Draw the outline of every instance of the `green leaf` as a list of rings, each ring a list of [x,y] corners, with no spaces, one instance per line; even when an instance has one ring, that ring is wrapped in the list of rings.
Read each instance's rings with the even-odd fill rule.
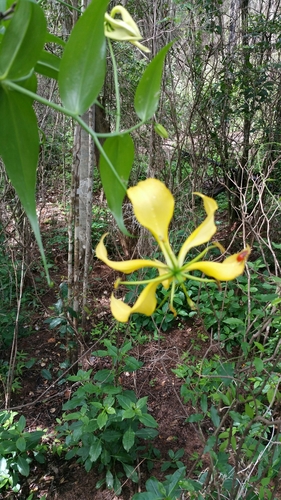
[[[198,422],[203,420],[204,416],[203,414],[195,413],[197,414],[190,415],[187,419],[186,421],[190,423],[193,423]]]
[[[163,498],[163,496],[162,495],[157,497],[155,496],[154,492],[145,492],[143,493],[139,493],[135,494],[132,498],[132,500],[158,500],[158,499],[162,500]]]
[[[97,423],[100,430],[101,429],[106,425],[108,418],[107,412],[103,411],[98,415],[97,419]]]
[[[36,172],[39,149],[39,140],[36,116],[32,107],[32,101],[27,97],[14,91],[10,91],[0,86],[0,153],[6,168],[7,173],[17,193],[29,220],[35,235],[42,257],[48,281],[49,277],[47,265],[44,253],[36,211],[35,193],[36,181]]]
[[[48,43],[54,43],[63,47],[65,47],[66,43],[66,42],[57,36],[48,32],[47,33],[45,38],[45,42]]]
[[[156,421],[153,417],[152,415],[146,414],[142,414],[139,418],[140,422],[144,425],[148,427],[156,428],[158,427],[158,423]]]
[[[130,465],[123,462],[122,461],[122,465],[124,469],[125,473],[127,477],[128,478],[132,480],[133,482],[138,483],[139,481],[138,473],[137,472],[136,467]]]
[[[17,424],[17,430],[20,432],[22,432],[24,429],[26,425],[26,420],[24,416],[22,415],[21,415]]]
[[[208,406],[207,398],[206,394],[204,394],[201,396],[200,405],[202,410],[205,414],[207,412]]]
[[[107,470],[106,475],[106,487],[109,489],[113,489],[114,479],[114,478],[110,470]]]
[[[135,439],[135,432],[129,427],[125,433],[124,433],[122,441],[123,442],[123,446],[126,451],[129,451],[132,447],[134,445]]]
[[[210,409],[210,416],[212,421],[216,428],[217,427],[218,427],[220,422],[220,418],[217,409],[212,405]]]
[[[140,119],[144,121],[148,120],[153,116],[157,109],[160,95],[162,74],[166,54],[173,43],[171,42],[163,48],[159,52],[149,64],[143,74],[136,90],[134,102],[135,111]]]
[[[134,159],[134,145],[131,137],[128,133],[120,136],[112,137],[107,138],[103,146],[104,151],[108,159],[114,167],[114,170],[103,155],[101,153],[99,167],[101,179],[108,205],[117,223],[119,228],[125,235],[130,235],[124,225],[122,210],[122,204],[126,194],[126,188]],[[123,181],[124,185],[121,184],[120,179]]]
[[[227,318],[223,320],[223,322],[229,325],[233,326],[244,325],[245,323],[241,319],[232,317],[233,318],[229,317],[231,318]]]
[[[260,358],[255,357],[254,360],[254,365],[256,369],[257,373],[261,373],[262,372],[264,368],[264,364],[262,359]]]
[[[16,459],[17,466],[18,470],[22,475],[27,477],[29,475],[29,471],[30,471],[29,465],[26,459],[20,456],[19,455]]]
[[[150,428],[141,428],[136,431],[136,436],[142,439],[151,439],[155,438],[158,434],[158,432],[156,429]]]
[[[41,372],[41,376],[47,380],[52,380],[52,375],[49,369],[42,369]]]
[[[117,399],[122,408],[126,410],[132,408],[132,405],[133,401],[128,397],[123,395],[119,395],[118,394]]]
[[[175,497],[174,496],[178,497],[178,495],[180,495],[179,481],[184,478],[186,467],[182,467],[175,471],[173,475],[169,477],[169,479],[167,489],[167,496],[171,498]]]
[[[39,5],[31,1],[25,0],[19,0],[16,10],[4,34],[0,48],[0,80],[9,79],[14,81],[29,75],[36,63],[40,53],[44,45],[46,30],[46,20],[43,11]]]
[[[108,4],[108,0],[100,0],[98,1],[92,1],[75,25],[67,43],[62,57],[59,76],[59,85],[60,95],[64,106],[72,112],[78,115],[82,115],[94,102],[98,96],[104,82],[106,66],[106,42],[104,32],[104,16]]]
[[[101,444],[101,442],[98,438],[90,447],[89,451],[89,455],[92,462],[94,462],[97,460],[101,453],[102,449]]]
[[[22,452],[25,451],[26,447],[26,441],[23,437],[19,437],[16,442],[16,445],[18,449]]]
[[[39,59],[35,67],[35,71],[40,74],[56,80],[58,80],[60,64],[61,61],[60,58],[51,53],[44,50],[43,50],[40,55]]]

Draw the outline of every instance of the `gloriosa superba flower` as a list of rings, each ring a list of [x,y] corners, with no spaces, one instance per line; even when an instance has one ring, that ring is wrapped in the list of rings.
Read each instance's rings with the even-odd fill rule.
[[[110,14],[106,13],[105,16],[105,21],[104,28],[105,36],[116,41],[127,41],[136,46],[144,52],[150,52],[150,49],[139,43],[142,38],[139,29],[137,25],[131,16],[128,12],[123,6],[117,5],[111,10]],[[116,14],[121,16],[121,19],[115,18]]]
[[[207,216],[203,222],[193,231],[183,244],[177,257],[171,248],[168,235],[168,228],[174,212],[174,198],[168,188],[159,180],[152,178],[140,182],[135,186],[128,189],[127,194],[132,204],[136,218],[141,225],[150,231],[157,242],[163,254],[165,261],[137,259],[119,262],[108,259],[107,252],[104,242],[105,234],[96,248],[96,256],[114,270],[127,274],[143,268],[157,268],[159,274],[156,278],[139,281],[125,281],[117,280],[115,287],[117,288],[119,284],[134,285],[146,285],[132,307],[111,294],[111,310],[114,317],[121,322],[127,322],[131,314],[140,313],[151,316],[157,307],[156,290],[161,283],[167,290],[171,285],[170,308],[176,316],[173,301],[176,287],[180,286],[184,292],[189,306],[194,309],[194,305],[187,292],[184,282],[188,279],[211,282],[228,281],[234,279],[243,273],[247,259],[250,253],[250,247],[248,246],[240,252],[228,257],[221,263],[201,260],[209,249],[216,247],[223,248],[217,243],[209,246],[189,262],[185,262],[186,256],[190,249],[208,242],[216,232],[216,226],[214,220],[214,214],[218,207],[214,199],[199,193],[194,193],[202,198]],[[191,275],[191,271],[199,271],[214,279],[202,278]]]

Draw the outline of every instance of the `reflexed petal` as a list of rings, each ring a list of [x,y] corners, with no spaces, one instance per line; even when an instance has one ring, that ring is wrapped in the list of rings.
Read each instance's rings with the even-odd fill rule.
[[[157,305],[156,294],[156,289],[159,283],[151,282],[142,291],[133,307],[129,306],[122,301],[115,298],[113,294],[111,296],[111,311],[113,315],[118,321],[123,322],[127,322],[131,314],[136,313],[144,314],[148,316],[151,316],[155,310]]]
[[[142,51],[146,53],[150,53],[151,52],[149,48],[141,44],[137,41],[133,41],[131,38],[130,42],[137,47]]]
[[[214,220],[214,216],[215,212],[218,208],[216,201],[211,198],[199,193],[194,193],[201,197],[204,202],[204,207],[207,214],[206,218],[192,233],[186,240],[182,246],[179,253],[178,260],[180,268],[183,264],[187,253],[191,248],[200,245],[209,241],[216,232],[216,226]]]
[[[157,260],[154,261],[150,260],[137,259],[125,261],[111,261],[107,256],[107,251],[105,246],[103,242],[108,233],[105,233],[96,248],[96,254],[97,258],[101,260],[112,269],[128,274],[133,272],[139,269],[148,267],[149,268],[166,268],[165,264]]]
[[[249,256],[250,252],[250,248],[248,245],[247,248],[225,259],[223,263],[219,263],[206,261],[196,262],[187,267],[186,270],[188,272],[194,270],[198,270],[202,272],[207,275],[212,277],[219,281],[227,281],[232,280],[239,276],[244,272],[245,264]]]
[[[127,322],[131,313],[131,307],[123,302],[124,301],[115,298],[113,294],[111,296],[111,300],[110,305],[112,314],[117,321],[122,322]]]
[[[128,189],[127,194],[133,206],[135,215],[140,224],[149,230],[158,242],[168,243],[168,228],[173,215],[174,207],[174,200],[173,196],[169,190],[161,181],[152,178],[140,182],[135,186]]]

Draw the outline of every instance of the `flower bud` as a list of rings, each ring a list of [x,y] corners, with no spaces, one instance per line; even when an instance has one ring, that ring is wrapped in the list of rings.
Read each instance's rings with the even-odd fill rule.
[[[167,130],[162,125],[158,123],[154,127],[155,132],[161,137],[165,139],[167,139],[169,136]]]

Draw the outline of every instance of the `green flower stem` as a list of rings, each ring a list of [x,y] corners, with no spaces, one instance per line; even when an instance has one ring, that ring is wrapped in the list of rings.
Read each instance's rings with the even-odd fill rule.
[[[148,284],[153,282],[157,283],[156,282],[160,283],[164,281],[173,277],[173,273],[171,271],[170,273],[164,274],[155,278],[146,280],[134,281],[121,281],[117,280],[117,286],[121,285],[119,284],[132,286],[137,285]]]
[[[217,281],[215,279],[201,278],[191,275],[187,273],[184,273],[184,277],[187,279],[188,279],[195,281],[204,282],[213,283]]]
[[[182,282],[181,287],[185,295],[187,302],[189,306],[192,310],[196,310],[197,309],[196,305],[189,296],[185,286]]]
[[[216,246],[212,245],[203,250],[200,254],[190,261],[182,266],[181,271],[185,271],[186,268],[187,270],[189,266],[194,263],[199,261],[200,260],[205,256],[208,251],[214,248],[218,248]]]
[[[117,66],[115,57],[111,42],[109,38],[107,38],[110,54],[112,62],[114,79],[115,92],[116,100],[116,132],[118,132],[119,134],[120,128],[120,120],[121,116],[120,103],[120,97],[119,90],[118,75]]]
[[[177,259],[170,246],[169,241],[164,242],[159,239],[160,238],[155,238],[163,254],[166,261],[168,267],[175,272],[178,270],[178,263]]]

